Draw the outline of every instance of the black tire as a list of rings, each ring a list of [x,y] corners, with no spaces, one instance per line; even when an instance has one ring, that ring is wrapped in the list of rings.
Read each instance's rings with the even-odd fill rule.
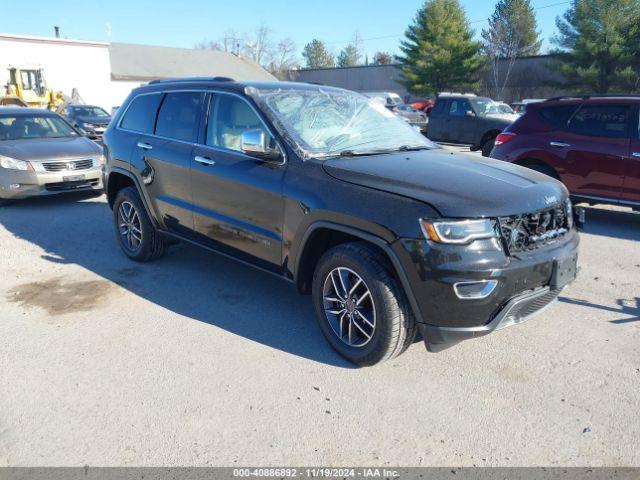
[[[483,143],[482,148],[482,156],[487,157],[489,157],[495,145],[496,136],[488,139]]]
[[[155,260],[163,256],[167,248],[167,244],[164,238],[157,231],[148,215],[143,203],[137,191],[134,187],[126,187],[119,191],[116,197],[113,207],[113,217],[116,239],[122,250],[130,259],[139,262],[147,262]],[[125,202],[134,208],[139,220],[138,228],[141,232],[141,239],[135,246],[131,246],[126,242],[126,237],[122,235],[120,227],[120,211],[121,207]]]
[[[416,323],[402,287],[389,270],[382,254],[364,242],[341,244],[329,250],[321,257],[314,273],[312,288],[312,294],[318,322],[323,333],[333,348],[346,359],[359,366],[370,366],[393,358],[401,354],[412,344],[416,334]],[[363,280],[373,299],[372,308],[375,312],[375,329],[369,341],[362,346],[352,346],[345,343],[333,329],[325,312],[324,293],[325,281],[329,282],[329,274],[338,267],[348,269],[354,272]]]

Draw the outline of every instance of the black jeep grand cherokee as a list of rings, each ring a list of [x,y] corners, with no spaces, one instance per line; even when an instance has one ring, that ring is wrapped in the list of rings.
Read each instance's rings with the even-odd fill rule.
[[[438,351],[457,342],[522,322],[548,305],[575,276],[579,240],[567,191],[560,182],[531,170],[503,162],[455,154],[435,146],[387,109],[356,93],[340,89],[297,83],[241,83],[222,78],[157,81],[133,91],[105,133],[106,152],[105,181],[117,239],[124,253],[137,262],[158,259],[174,239],[187,241],[246,262],[295,283],[301,293],[311,293],[322,333],[339,353],[358,365],[369,365],[398,356],[413,342],[418,328],[429,350]]]

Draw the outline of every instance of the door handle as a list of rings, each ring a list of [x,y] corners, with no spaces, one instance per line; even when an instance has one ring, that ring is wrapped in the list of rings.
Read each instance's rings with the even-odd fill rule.
[[[211,166],[215,165],[215,161],[207,157],[204,157],[198,155],[194,157],[194,160],[198,163],[203,164],[201,165]]]
[[[632,155],[632,157],[639,158],[640,158],[640,152],[633,152]]]
[[[553,141],[552,141],[548,144],[553,147],[564,148],[569,147],[572,145],[565,143]]]
[[[144,150],[150,150],[154,147],[148,143],[143,142],[139,142],[138,141],[137,146]]]

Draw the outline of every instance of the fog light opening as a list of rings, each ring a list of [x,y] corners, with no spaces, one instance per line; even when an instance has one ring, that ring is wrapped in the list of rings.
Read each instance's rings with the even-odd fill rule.
[[[483,280],[485,281],[463,282],[454,283],[453,287],[457,297],[461,299],[482,299],[488,297],[495,289],[498,283],[497,280]]]

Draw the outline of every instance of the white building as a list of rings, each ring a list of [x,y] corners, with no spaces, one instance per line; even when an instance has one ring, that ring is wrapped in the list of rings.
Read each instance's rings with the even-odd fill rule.
[[[32,37],[0,33],[0,87],[8,81],[7,68],[11,65],[24,68],[33,67],[43,68],[47,86],[54,91],[60,91],[70,97],[74,88],[86,103],[100,106],[110,111],[112,107],[121,105],[131,89],[155,79],[175,77],[206,76],[223,76],[241,80],[276,80],[271,74],[250,60],[225,52],[127,44],[63,39],[59,38]]]

